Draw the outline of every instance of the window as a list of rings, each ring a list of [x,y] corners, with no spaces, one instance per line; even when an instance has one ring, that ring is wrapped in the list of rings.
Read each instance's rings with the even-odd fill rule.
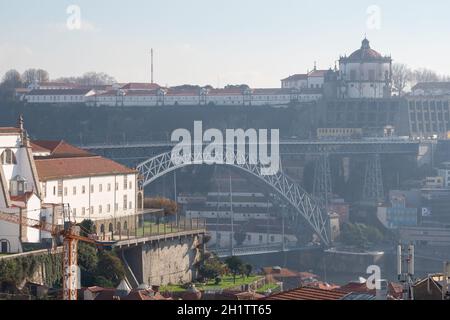
[[[86,192],[86,188],[83,184],[82,189],[82,194],[85,194]]]
[[[64,196],[67,196],[68,194],[68,188],[66,187],[64,187]]]
[[[56,195],[56,186],[54,186],[53,189],[53,195]]]
[[[115,212],[119,211],[118,210],[118,203],[115,203]]]
[[[76,208],[73,208],[72,210],[73,216],[76,216]]]
[[[76,195],[77,193],[77,189],[75,185],[73,188],[73,195]]]
[[[100,184],[98,186],[98,192],[103,192],[103,186],[104,185]]]
[[[8,148],[9,149],[5,149],[1,155],[1,164],[5,165],[16,164],[16,158],[12,150]]]
[[[128,209],[132,209],[132,203],[130,200],[128,207]]]
[[[99,212],[98,210],[99,214],[102,214],[103,209],[101,204],[100,206],[99,204]]]
[[[43,197],[45,198],[47,194],[47,183],[45,182],[43,182],[42,187]]]
[[[84,208],[83,206],[81,210],[82,212],[83,217],[84,216],[86,212],[85,206]]]
[[[118,191],[119,187],[119,183],[116,182],[115,185],[115,190]]]
[[[128,182],[128,177],[126,174],[124,177],[124,190],[128,189],[127,188]]]
[[[375,70],[369,70],[368,77],[369,75],[369,81],[375,81]]]
[[[90,187],[90,193],[94,193],[94,186],[93,183]]]
[[[123,209],[126,210],[127,208],[127,201],[128,203],[127,199],[127,195],[124,195],[123,198]]]
[[[107,206],[107,213],[110,213],[111,209],[111,205],[109,203]]]
[[[129,184],[129,188],[131,191],[132,187],[132,181],[130,181]]]
[[[90,214],[94,214],[95,213],[94,208],[92,205],[90,208]]]
[[[61,197],[63,193],[63,184],[62,180],[58,180],[58,196]]]
[[[356,79],[356,70],[351,70],[350,73],[350,79],[351,81],[355,81]]]
[[[108,183],[107,186],[107,191],[110,192],[111,190],[111,183]]]

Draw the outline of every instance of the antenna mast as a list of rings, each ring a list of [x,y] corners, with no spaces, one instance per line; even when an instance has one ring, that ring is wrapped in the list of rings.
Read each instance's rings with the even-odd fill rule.
[[[154,56],[153,47],[151,50],[151,84],[155,83],[154,82]]]

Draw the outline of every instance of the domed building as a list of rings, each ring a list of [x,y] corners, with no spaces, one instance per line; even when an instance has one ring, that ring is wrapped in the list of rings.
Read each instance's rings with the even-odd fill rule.
[[[355,51],[349,56],[341,57],[339,61],[339,69],[338,80],[339,78],[338,95],[341,98],[386,98],[391,96],[391,87],[392,61],[391,57],[384,56],[370,47],[369,39],[365,38],[362,42],[361,48]]]

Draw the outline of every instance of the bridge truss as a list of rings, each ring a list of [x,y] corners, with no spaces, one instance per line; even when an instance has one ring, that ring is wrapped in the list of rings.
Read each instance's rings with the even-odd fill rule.
[[[173,161],[171,152],[167,152],[156,156],[138,165],[137,169],[143,177],[142,186],[145,187],[167,173],[191,165],[214,164],[219,164],[228,165],[246,172],[259,179],[274,190],[286,201],[293,207],[295,212],[300,216],[304,218],[321,240],[324,245],[330,245],[331,237],[328,216],[325,209],[321,206],[320,201],[317,201],[312,197],[299,185],[291,179],[280,170],[275,175],[265,175],[261,173],[263,168],[261,164],[251,164],[247,155],[238,156],[236,153],[224,155],[219,161],[211,159],[203,159],[203,153],[192,153],[180,161]],[[226,159],[235,159],[232,163]]]

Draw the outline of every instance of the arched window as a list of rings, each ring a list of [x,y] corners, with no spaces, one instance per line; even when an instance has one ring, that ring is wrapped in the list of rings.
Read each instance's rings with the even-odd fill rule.
[[[104,224],[101,224],[100,231],[103,235],[105,231],[105,229]]]
[[[113,232],[113,225],[111,222],[109,225],[109,232]]]
[[[16,164],[16,158],[12,150],[10,149],[5,149],[1,155],[0,157],[2,165]]]
[[[123,227],[125,231],[128,230],[127,221],[124,222],[124,227]]]
[[[122,223],[118,222],[117,221],[116,230],[120,232],[121,230],[121,224]]]
[[[0,239],[0,253],[9,253],[10,251],[10,244],[9,240],[5,239]]]

